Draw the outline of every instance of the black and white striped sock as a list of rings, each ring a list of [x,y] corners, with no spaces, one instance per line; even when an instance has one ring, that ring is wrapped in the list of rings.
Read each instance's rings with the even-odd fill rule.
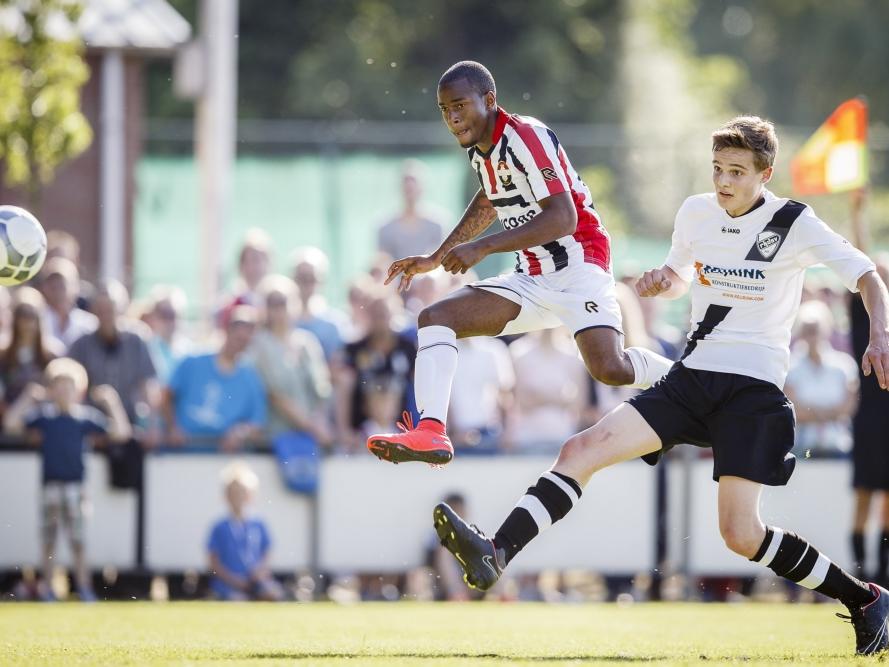
[[[493,539],[496,548],[505,555],[503,567],[523,548],[541,532],[565,516],[580,498],[582,494],[580,485],[570,477],[557,472],[546,471],[519,501],[498,530]]]
[[[838,600],[849,607],[862,605],[871,601],[874,595],[869,586],[843,570],[812,546],[807,541],[793,533],[776,527],[768,527],[766,535],[757,553],[751,560],[770,568],[777,574],[808,588]]]

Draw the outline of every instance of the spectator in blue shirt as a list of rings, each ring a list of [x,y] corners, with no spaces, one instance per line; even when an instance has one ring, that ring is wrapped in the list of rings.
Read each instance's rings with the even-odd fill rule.
[[[254,472],[242,462],[234,462],[223,471],[224,492],[231,513],[212,527],[207,545],[211,578],[210,587],[214,596],[223,600],[261,600],[274,601],[284,599],[283,589],[271,573],[268,566],[270,539],[268,531],[262,519],[246,517],[246,508],[252,499],[258,487],[258,480]]]
[[[29,384],[4,415],[4,428],[9,435],[21,435],[27,431],[29,441],[41,446],[42,461],[43,579],[39,590],[41,598],[47,601],[55,600],[50,585],[54,563],[55,543],[59,526],[64,522],[74,560],[77,590],[81,601],[92,601],[96,599],[91,585],[84,544],[83,484],[85,471],[84,458],[88,437],[106,434],[115,442],[126,442],[131,436],[130,424],[120,397],[109,384],[93,387],[91,398],[107,415],[83,403],[88,383],[86,369],[70,358],[59,358],[50,362],[46,368],[47,390],[35,383]]]
[[[180,446],[186,442],[217,441],[221,450],[230,451],[241,449],[246,443],[260,439],[266,421],[267,405],[265,392],[258,374],[253,368],[242,362],[244,353],[251,343],[256,327],[256,310],[251,306],[242,305],[233,308],[226,327],[224,342],[217,353],[189,356],[182,360],[174,372],[165,391],[164,414],[167,430],[166,443]]]

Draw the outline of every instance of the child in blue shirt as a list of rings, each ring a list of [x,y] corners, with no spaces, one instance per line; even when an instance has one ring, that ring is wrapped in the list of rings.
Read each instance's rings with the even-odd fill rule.
[[[106,414],[84,403],[88,380],[85,368],[70,358],[58,358],[48,363],[45,373],[47,388],[34,384],[29,385],[7,411],[4,417],[4,428],[9,435],[27,434],[28,441],[41,447],[42,471],[42,512],[43,578],[38,589],[41,599],[52,602],[55,598],[50,586],[53,570],[56,538],[60,525],[65,525],[74,559],[76,584],[79,597],[83,602],[96,600],[91,584],[84,544],[84,457],[88,442],[92,437],[107,435],[113,442],[126,442],[131,436],[130,424],[119,396],[112,387],[105,385],[95,387],[91,393],[92,401],[104,410]]]
[[[224,493],[231,512],[229,516],[220,520],[212,527],[207,545],[211,578],[211,590],[214,596],[223,600],[260,600],[275,601],[283,599],[285,593],[279,583],[275,580],[268,567],[270,540],[267,528],[262,520],[245,516],[246,507],[252,499],[258,485],[258,479],[251,469],[241,462],[234,462],[223,471]]]

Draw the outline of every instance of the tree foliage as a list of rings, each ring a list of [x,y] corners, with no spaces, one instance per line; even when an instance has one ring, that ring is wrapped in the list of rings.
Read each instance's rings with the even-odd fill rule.
[[[510,3],[450,0],[240,0],[239,35],[239,115],[243,118],[308,118],[425,119],[435,116],[434,92],[439,73],[456,60],[471,58],[485,62],[495,74],[503,103],[540,116],[548,121],[618,121],[621,117],[622,83],[619,79],[620,58],[627,57],[621,35],[631,6],[619,0],[514,0]],[[660,0],[648,4],[664,43],[686,56],[690,75],[709,103],[713,96],[721,106],[767,114],[782,124],[816,126],[840,99],[863,93],[869,96],[874,117],[889,118],[889,88],[884,85],[885,64],[889,61],[889,42],[884,35],[889,19],[889,4],[883,0],[781,0]],[[149,96],[150,115],[190,116],[190,107],[169,100],[169,63],[152,65],[158,95]],[[169,0],[191,21],[196,16],[197,0]]]
[[[38,198],[41,187],[52,179],[55,170],[59,165],[83,152],[92,141],[92,132],[87,120],[80,110],[80,90],[89,77],[89,70],[84,60],[82,41],[72,33],[69,38],[60,40],[47,29],[49,24],[74,26],[80,13],[80,5],[66,0],[34,0],[27,2],[12,0],[0,0],[0,8],[15,7],[22,20],[13,33],[0,35],[0,155],[5,167],[5,178],[8,185],[25,187],[32,201]]]
[[[434,0],[240,0],[239,39],[238,105],[240,118],[288,118],[398,120],[428,120],[437,118],[435,91],[439,75],[456,60],[475,59],[485,63],[495,75],[503,104],[552,120],[616,120],[619,106],[611,93],[618,47],[621,4],[618,0],[516,0],[506,3],[453,0],[446,3]],[[149,99],[150,113],[189,116],[188,108],[163,98]],[[168,84],[169,66],[159,62],[150,74],[158,89]],[[173,0],[172,4],[186,17],[195,15],[196,0]]]
[[[504,105],[541,116],[549,120],[614,120],[618,114],[611,91],[619,41],[620,3],[615,0],[563,0],[557,1],[515,0],[509,4],[458,0],[443,3],[432,0],[368,0],[352,3],[330,3],[316,0],[303,2],[302,20],[313,28],[289,60],[288,89],[282,108],[288,114],[321,117],[434,119],[438,116],[435,95],[439,75],[454,62],[465,59],[479,60],[491,69],[498,84],[499,98]]]
[[[889,19],[889,4],[883,0],[845,0],[841,2],[824,2],[820,0],[731,0],[699,3],[689,27],[698,54],[723,54],[743,64],[749,73],[749,85],[736,91],[733,102],[739,110],[757,112],[785,125],[816,126],[843,100],[861,94],[869,97],[872,115],[876,120],[889,118],[889,89],[886,85],[886,66],[889,61],[889,42],[885,34]]]

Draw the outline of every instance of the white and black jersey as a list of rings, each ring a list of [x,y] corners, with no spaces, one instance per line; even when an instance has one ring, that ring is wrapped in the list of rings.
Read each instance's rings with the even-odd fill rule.
[[[717,203],[714,193],[692,196],[686,200],[677,213],[671,248],[666,264],[684,279],[691,282],[691,330],[682,362],[687,368],[744,375],[764,380],[782,388],[788,371],[791,330],[800,303],[806,267],[822,263],[832,269],[850,291],[857,291],[857,281],[865,273],[875,268],[870,259],[820,220],[808,205],[764,192],[765,202],[745,215],[733,219]]]
[[[490,149],[484,153],[475,147],[468,148],[468,156],[484,193],[496,209],[499,220],[505,230],[513,229],[528,223],[542,211],[539,200],[569,191],[575,204],[578,219],[575,233],[542,245],[516,252],[517,260],[516,271],[530,275],[548,274],[576,264],[591,263],[610,273],[611,262],[609,238],[594,207],[590,192],[573,167],[553,131],[534,118],[512,115],[499,108]]]

